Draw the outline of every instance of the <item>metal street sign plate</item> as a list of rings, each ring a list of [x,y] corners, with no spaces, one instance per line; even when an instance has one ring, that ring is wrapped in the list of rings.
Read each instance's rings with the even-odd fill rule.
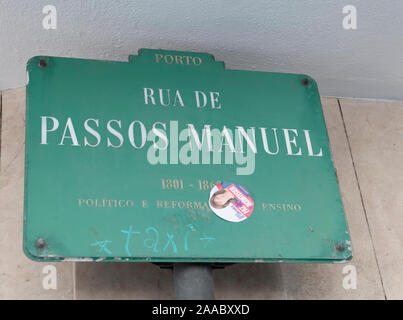
[[[334,262],[348,260],[352,257],[351,246],[331,154],[317,86],[313,79],[304,75],[228,70],[208,54],[144,49],[136,56],[130,56],[129,62],[104,61],[51,57],[35,57],[29,60],[27,94],[24,231],[24,250],[27,256],[35,260],[80,261],[141,261],[164,262],[191,261],[212,262]]]

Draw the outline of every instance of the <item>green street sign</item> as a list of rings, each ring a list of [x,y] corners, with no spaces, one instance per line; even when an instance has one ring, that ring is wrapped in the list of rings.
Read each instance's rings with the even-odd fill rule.
[[[339,262],[351,259],[352,251],[327,135],[320,99],[315,81],[306,75],[228,70],[210,54],[144,49],[136,56],[130,56],[129,62],[103,61],[53,57],[35,57],[29,60],[27,93],[24,227],[24,251],[27,256],[38,261],[135,261],[170,262]]]

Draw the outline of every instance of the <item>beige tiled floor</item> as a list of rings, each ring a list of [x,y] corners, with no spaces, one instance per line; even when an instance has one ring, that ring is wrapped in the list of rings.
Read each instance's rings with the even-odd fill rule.
[[[76,299],[174,299],[174,293],[171,270],[161,269],[159,267],[149,263],[127,263],[113,262],[109,263],[76,263]]]
[[[360,101],[348,99],[341,99],[340,101],[353,156],[364,205],[385,289],[386,296],[390,299],[403,299],[403,166],[403,102]]]
[[[403,205],[403,163],[400,159],[403,154],[403,103],[324,98],[323,105],[335,164],[354,248],[354,259],[350,264],[357,269],[357,290],[345,290],[342,285],[344,264],[237,264],[214,272],[217,299],[366,299],[403,298],[403,271],[399,270],[403,260],[403,217],[401,213]],[[81,299],[173,299],[172,271],[160,269],[152,264],[120,263],[56,263],[58,274],[58,290],[43,290],[42,285],[42,269],[45,264],[36,263],[26,259],[21,250],[23,195],[25,89],[3,91],[1,146],[0,202],[0,299],[11,298],[46,299],[50,298]]]

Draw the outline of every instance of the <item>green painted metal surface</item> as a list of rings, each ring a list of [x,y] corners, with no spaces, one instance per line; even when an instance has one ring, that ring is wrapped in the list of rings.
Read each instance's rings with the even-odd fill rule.
[[[29,79],[27,87],[25,187],[24,222],[24,250],[27,256],[35,260],[140,261],[166,262],[185,261],[234,262],[335,262],[352,259],[351,246],[334,168],[316,82],[306,75],[228,70],[208,54],[143,49],[137,56],[130,56],[129,62],[102,61],[53,57],[35,57],[29,60],[27,67]],[[209,201],[211,189],[219,182],[233,182],[255,204],[251,215],[239,222],[229,222],[213,212]],[[213,137],[209,146],[209,131]]]

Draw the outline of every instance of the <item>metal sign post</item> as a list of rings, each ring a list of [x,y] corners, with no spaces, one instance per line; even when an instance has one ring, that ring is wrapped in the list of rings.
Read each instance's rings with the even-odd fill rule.
[[[182,300],[196,299],[199,300],[212,300],[215,298],[214,289],[214,282],[212,272],[212,268],[210,264],[190,263],[175,263],[173,266],[174,280],[175,294],[177,299]]]

